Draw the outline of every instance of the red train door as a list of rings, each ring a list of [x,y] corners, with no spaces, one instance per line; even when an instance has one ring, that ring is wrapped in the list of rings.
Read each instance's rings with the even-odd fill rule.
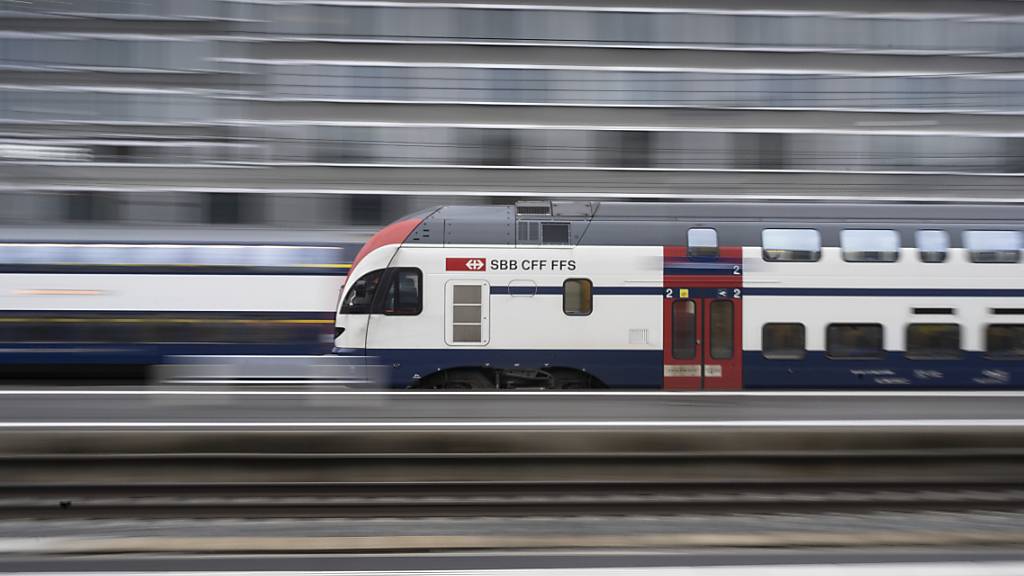
[[[666,248],[666,261],[663,344],[664,388],[671,390],[737,390],[742,388],[742,288],[739,249],[722,248],[722,255],[714,261],[707,260],[694,262],[685,257],[685,248]]]

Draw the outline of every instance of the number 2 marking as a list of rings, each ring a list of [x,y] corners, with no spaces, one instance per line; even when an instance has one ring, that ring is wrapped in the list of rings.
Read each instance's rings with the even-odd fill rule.
[[[733,265],[733,275],[740,275],[741,273],[741,267],[738,265]]]

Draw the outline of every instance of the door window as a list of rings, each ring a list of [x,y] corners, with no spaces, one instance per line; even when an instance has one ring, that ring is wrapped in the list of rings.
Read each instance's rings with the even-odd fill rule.
[[[676,359],[692,359],[696,357],[696,306],[693,300],[686,299],[673,302],[672,307],[672,356]]]
[[[734,309],[733,302],[728,300],[717,300],[710,303],[710,318],[709,322],[710,332],[710,354],[712,359],[729,359],[733,357],[734,349],[734,323],[733,319]]]
[[[422,274],[420,270],[415,268],[397,268],[394,272],[389,283],[382,306],[384,315],[418,315],[422,309]]]
[[[727,360],[732,358],[732,302],[728,300],[715,300],[711,305],[711,319],[709,323],[711,330],[711,357],[717,360]]]

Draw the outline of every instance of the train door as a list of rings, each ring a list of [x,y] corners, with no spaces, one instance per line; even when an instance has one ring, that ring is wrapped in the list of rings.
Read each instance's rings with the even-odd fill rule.
[[[663,339],[664,389],[671,390],[737,390],[742,388],[742,277],[740,249],[724,247],[713,257],[690,258],[685,247],[667,247],[665,257],[665,291],[663,321]]]
[[[741,369],[739,302],[735,298],[701,298],[678,297],[665,299],[667,321],[664,356],[664,385],[666,389],[685,390],[733,390],[742,388]],[[685,290],[682,296],[689,296]]]

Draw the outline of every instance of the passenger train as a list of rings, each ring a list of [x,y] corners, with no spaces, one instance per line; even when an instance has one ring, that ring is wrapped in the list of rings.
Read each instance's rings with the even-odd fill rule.
[[[5,229],[0,237],[0,374],[69,371],[107,376],[113,368],[144,368],[177,355],[318,355],[331,353],[331,334],[339,294],[351,261],[365,237],[336,234],[324,239],[324,232],[286,233],[267,231],[124,229]]]
[[[804,389],[991,389],[1024,387],[1024,265],[1021,260],[1024,207],[1012,204],[710,203],[525,202],[512,206],[449,206],[409,216],[382,229],[357,254],[337,312],[333,353],[377,357],[391,367],[394,387],[427,389],[612,388],[683,390]]]

